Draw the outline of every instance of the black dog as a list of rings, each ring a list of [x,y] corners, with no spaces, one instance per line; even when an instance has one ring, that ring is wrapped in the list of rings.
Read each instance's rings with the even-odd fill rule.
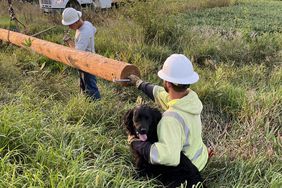
[[[167,187],[173,188],[174,187],[181,186],[179,185],[187,180],[187,187],[192,187],[192,185],[203,181],[200,174],[198,170],[186,156],[181,152],[180,164],[175,167],[171,166],[157,165],[153,165],[149,163],[132,148],[131,148],[134,158],[136,167],[139,173],[139,176],[144,176],[155,177],[163,183]],[[134,135],[143,141],[147,141],[153,144],[158,141],[157,134],[157,125],[160,120],[162,115],[158,109],[149,107],[150,106],[142,105],[130,110],[125,114],[124,119],[124,125],[126,126],[127,134],[130,135]]]

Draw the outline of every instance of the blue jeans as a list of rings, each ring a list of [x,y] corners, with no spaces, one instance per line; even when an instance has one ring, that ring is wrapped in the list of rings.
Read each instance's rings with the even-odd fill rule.
[[[80,85],[81,91],[90,97],[91,99],[96,100],[101,98],[100,93],[96,84],[97,82],[96,77],[93,75],[88,73],[81,70],[79,70],[80,80]]]

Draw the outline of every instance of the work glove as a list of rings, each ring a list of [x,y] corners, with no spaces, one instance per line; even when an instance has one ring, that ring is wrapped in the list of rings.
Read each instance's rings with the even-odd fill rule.
[[[69,36],[69,32],[65,32],[63,38],[63,40],[66,44],[67,41],[71,40],[71,37]]]
[[[64,35],[63,40],[65,43],[71,40],[72,39],[68,36],[65,36]]]
[[[66,32],[65,32],[63,37],[63,41],[65,45],[70,47],[74,47],[74,42],[71,38],[68,31]]]
[[[150,162],[150,153],[151,145],[152,145],[151,143],[146,141],[142,141],[139,139],[132,139],[130,144],[133,150],[134,150],[140,155],[148,162]]]
[[[131,74],[128,78],[130,79],[130,84],[135,85],[138,89],[139,87],[143,81],[144,80],[142,80],[137,76],[132,74],[132,76]]]

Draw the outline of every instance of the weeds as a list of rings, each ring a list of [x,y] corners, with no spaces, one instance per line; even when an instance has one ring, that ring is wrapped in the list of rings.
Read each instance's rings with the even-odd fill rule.
[[[98,31],[95,39],[97,52],[102,55],[134,64],[141,70],[142,79],[155,83],[162,84],[156,74],[165,59],[172,53],[184,53],[192,59],[196,70],[200,76],[200,81],[191,87],[198,93],[204,105],[202,117],[204,128],[204,141],[215,148],[215,154],[202,173],[208,187],[281,187],[282,177],[281,170],[281,119],[282,97],[281,82],[282,78],[281,65],[281,41],[279,9],[280,1],[231,1],[227,0],[209,1],[166,1],[155,1],[137,2],[129,6],[124,6],[117,10],[104,12],[85,12],[85,17],[93,22]],[[136,89],[118,86],[103,80],[97,80],[103,98],[99,101],[91,102],[79,93],[78,78],[76,71],[32,52],[7,44],[2,44],[0,52],[0,187],[160,187],[157,181],[145,178],[137,179],[121,121],[123,115],[127,110],[135,105],[137,97],[150,101]],[[30,10],[23,13],[18,7],[16,11],[22,20],[26,20],[32,34],[60,22],[60,15],[56,15],[51,19],[48,15],[43,17],[36,7],[28,5],[23,10]],[[58,25],[55,29],[41,36],[45,40],[61,43],[64,27]],[[0,22],[1,27],[7,27],[7,18],[2,8]],[[208,60],[217,66],[212,67],[202,63]],[[0,1],[0,5],[7,3]]]

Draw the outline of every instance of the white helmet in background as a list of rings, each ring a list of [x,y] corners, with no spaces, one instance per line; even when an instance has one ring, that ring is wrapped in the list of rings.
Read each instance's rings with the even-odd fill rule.
[[[72,24],[78,21],[82,15],[82,13],[81,12],[76,10],[73,8],[68,8],[64,9],[64,10],[62,14],[62,24],[67,26]]]
[[[162,79],[169,82],[176,84],[181,84],[186,85],[195,83],[199,80],[199,76],[194,70],[192,64],[189,59],[185,56],[181,54],[173,54],[167,58],[163,65],[162,69],[158,72],[158,76]]]

